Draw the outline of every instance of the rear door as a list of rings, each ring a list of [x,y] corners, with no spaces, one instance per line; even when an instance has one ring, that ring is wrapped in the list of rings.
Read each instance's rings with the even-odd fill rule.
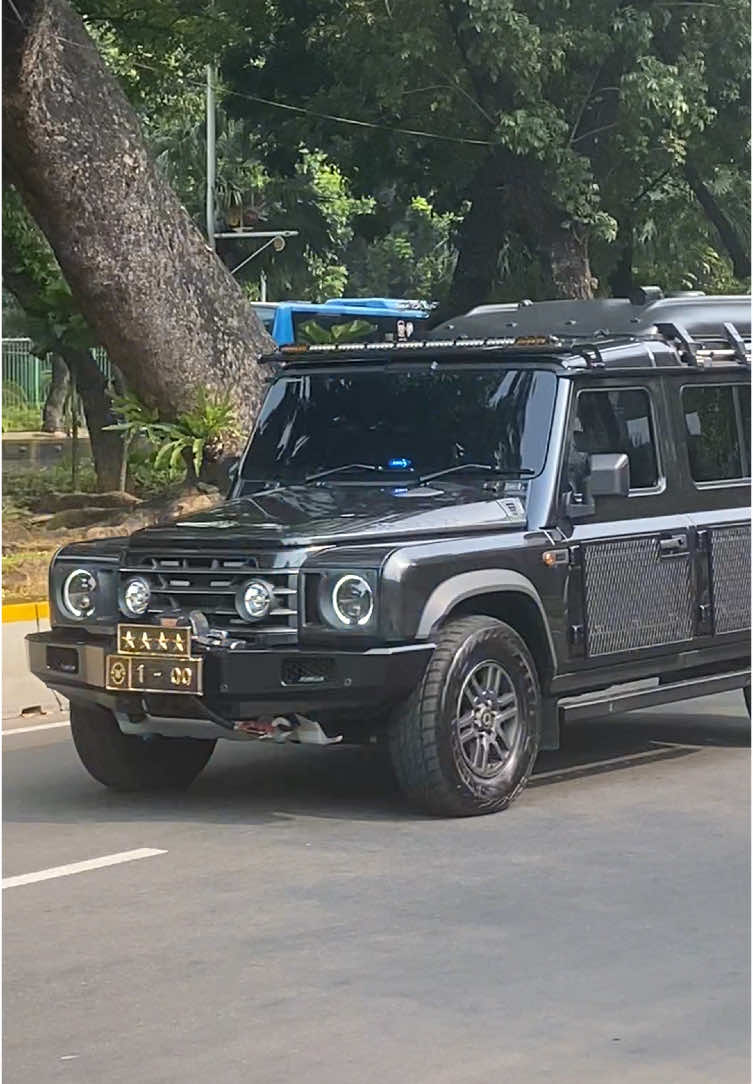
[[[661,379],[650,377],[607,379],[576,387],[572,405],[564,477],[565,488],[581,492],[590,454],[624,452],[629,459],[631,482],[628,497],[598,497],[591,516],[575,521],[570,540],[570,574],[568,592],[568,616],[571,659],[586,666],[599,666],[674,651],[695,637],[694,537],[689,519],[673,485],[668,485],[668,473],[676,470],[671,440],[659,439],[669,429],[666,398]]]
[[[750,439],[750,383],[735,373],[691,372],[673,378],[673,419],[691,522],[697,535],[699,551],[699,597],[700,619],[699,635],[714,636],[716,641],[746,639],[751,626],[750,603],[751,581],[750,484],[751,466]]]

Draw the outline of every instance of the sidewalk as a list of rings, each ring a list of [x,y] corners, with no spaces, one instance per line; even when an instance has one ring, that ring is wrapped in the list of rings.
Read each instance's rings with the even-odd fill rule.
[[[61,710],[67,711],[67,700],[59,698],[29,672],[26,654],[25,637],[27,633],[49,629],[49,622],[45,620],[39,622],[31,621],[2,623],[2,712],[3,724],[26,716],[30,720],[44,721],[43,716],[60,717]]]

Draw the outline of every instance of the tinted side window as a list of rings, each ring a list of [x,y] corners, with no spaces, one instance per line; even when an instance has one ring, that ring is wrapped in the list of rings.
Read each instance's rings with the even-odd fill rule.
[[[579,463],[582,470],[587,470],[587,456],[602,453],[625,453],[629,459],[631,489],[653,488],[659,482],[658,466],[649,396],[644,389],[615,389],[598,391],[582,391],[578,397],[570,460],[576,476],[572,480],[578,490],[583,488],[577,476]]]
[[[747,441],[743,436],[744,419],[750,417],[749,388],[729,385],[683,388],[682,397],[691,476],[697,482],[709,482],[739,479],[750,475],[749,454],[746,449]]]

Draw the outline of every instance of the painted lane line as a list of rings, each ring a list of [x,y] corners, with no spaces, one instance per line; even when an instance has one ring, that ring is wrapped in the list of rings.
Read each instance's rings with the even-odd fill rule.
[[[51,868],[31,873],[2,879],[2,889],[10,888],[102,868],[123,863],[165,854],[166,850],[147,848],[143,848],[109,855],[98,858]]]
[[[56,728],[69,727],[71,723],[68,721],[59,722],[12,728],[3,729],[2,732],[3,737],[34,732],[43,731]]]

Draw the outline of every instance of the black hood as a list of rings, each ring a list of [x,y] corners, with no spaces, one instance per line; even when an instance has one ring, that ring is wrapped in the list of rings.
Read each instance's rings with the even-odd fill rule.
[[[341,542],[370,542],[477,531],[525,527],[525,507],[520,497],[488,496],[479,483],[439,485],[410,488],[343,485],[291,485],[229,500],[210,510],[178,520],[166,526],[147,528],[134,534],[130,542],[137,547],[166,543],[194,547],[209,543],[298,546]]]

